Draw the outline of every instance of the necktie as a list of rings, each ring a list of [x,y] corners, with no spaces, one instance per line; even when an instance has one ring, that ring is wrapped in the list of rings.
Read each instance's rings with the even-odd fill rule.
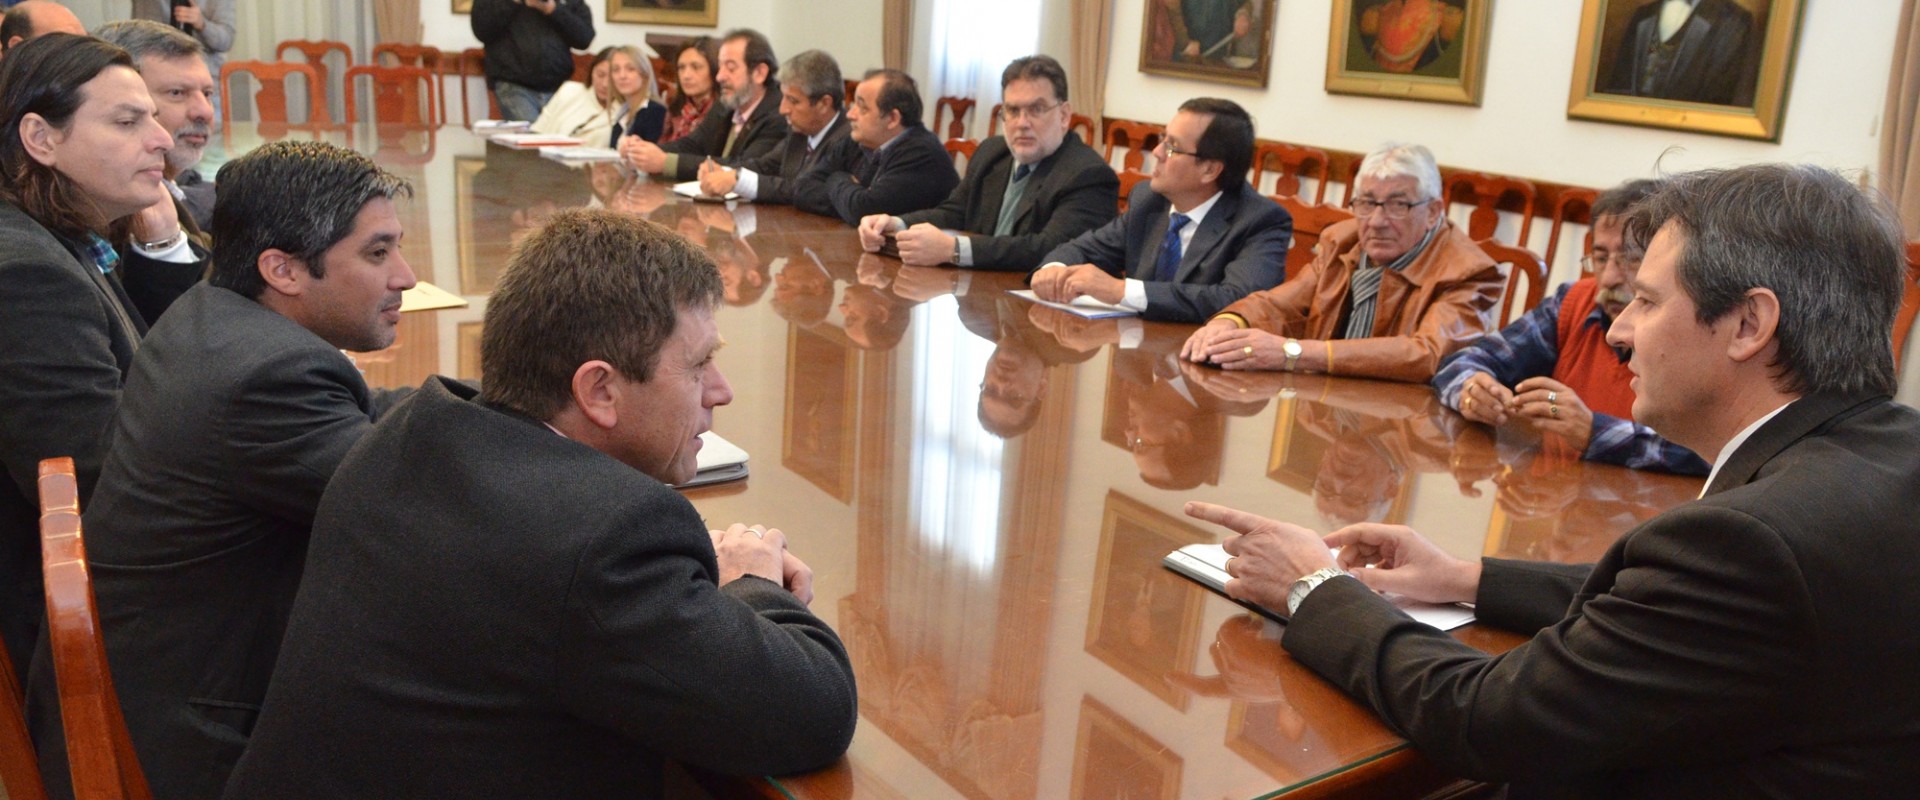
[[[1022,164],[1017,166],[1013,176],[1013,181],[1016,182],[1023,180],[1033,171],[1033,166],[1028,164]]]
[[[1154,281],[1169,282],[1174,279],[1182,256],[1179,233],[1191,220],[1188,216],[1178,213],[1173,213],[1155,264]]]

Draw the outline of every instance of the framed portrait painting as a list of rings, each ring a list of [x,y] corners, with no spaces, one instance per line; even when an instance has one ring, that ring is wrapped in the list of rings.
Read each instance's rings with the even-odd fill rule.
[[[1699,0],[1691,6],[1667,6],[1660,0],[1585,0],[1568,106],[1569,117],[1774,141],[1778,140],[1802,8],[1801,0]]]
[[[1478,106],[1481,101],[1486,60],[1491,0],[1333,0],[1325,89],[1330,92],[1463,104]]]
[[[1084,650],[1172,707],[1185,711],[1191,697],[1165,678],[1168,674],[1190,671],[1198,648],[1203,600],[1208,591],[1160,565],[1162,557],[1187,544],[1212,543],[1215,537],[1200,529],[1110,489],[1105,502],[1095,580]]]
[[[1265,88],[1270,70],[1275,0],[1146,0],[1138,69],[1142,72]]]
[[[703,27],[713,27],[717,25],[719,0],[608,0],[607,17],[609,22],[618,22]]]

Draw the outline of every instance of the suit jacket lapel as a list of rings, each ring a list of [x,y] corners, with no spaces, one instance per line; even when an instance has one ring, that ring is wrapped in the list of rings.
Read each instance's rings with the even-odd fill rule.
[[[1886,401],[1886,395],[1851,395],[1816,394],[1803,397],[1795,401],[1753,433],[1720,469],[1703,495],[1710,495],[1749,483],[1770,460],[1794,443],[1876,403]]]
[[[1154,280],[1156,263],[1170,220],[1168,209],[1163,206],[1153,212],[1152,220],[1149,224],[1144,242],[1131,274],[1127,276],[1144,281]]]
[[[1012,173],[1018,166],[1009,148],[1004,157],[985,169],[979,190],[981,217],[976,223],[990,233],[997,225],[1006,190],[1012,178]],[[1032,187],[1032,178],[1029,178],[1029,193]]]
[[[1184,250],[1175,278],[1176,282],[1184,282],[1195,275],[1208,252],[1218,245],[1232,225],[1239,200],[1237,190],[1225,192],[1207,213]]]

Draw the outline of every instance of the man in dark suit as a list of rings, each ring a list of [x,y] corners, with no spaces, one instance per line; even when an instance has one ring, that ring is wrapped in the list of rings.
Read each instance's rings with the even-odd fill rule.
[[[781,148],[742,162],[737,169],[703,161],[699,171],[703,194],[721,198],[732,192],[757,203],[790,203],[790,184],[803,172],[812,166],[820,155],[848,137],[848,125],[843,110],[845,87],[837,61],[821,50],[808,50],[790,59],[782,70],[787,79],[782,83],[779,109],[792,131]]]
[[[323,143],[282,141],[255,150],[223,167],[213,229],[221,244],[213,276],[175,301],[133,360],[98,489],[84,509],[88,554],[107,652],[133,744],[156,797],[217,797],[253,726],[302,571],[314,509],[336,466],[396,395],[370,393],[353,362],[341,352],[382,350],[394,341],[402,292],[416,281],[399,247],[402,231],[393,200],[411,193],[406,183],[355,152]],[[67,771],[57,726],[57,693],[44,637],[31,675],[37,747],[50,788],[64,796]],[[306,209],[287,208],[289,185]]]
[[[902,215],[874,214],[860,220],[860,238],[866,251],[879,252],[888,233],[894,234],[900,259],[909,266],[953,265],[998,270],[1030,270],[1050,250],[1115,218],[1117,203],[1118,176],[1095,152],[1067,131],[1072,115],[1065,72],[1051,56],[1039,55],[1015,59],[1002,74],[1002,115],[1008,133],[983,141],[968,163],[966,176],[942,204],[934,208]]]
[[[818,768],[840,758],[857,720],[854,677],[840,638],[808,609],[812,577],[779,530],[738,524],[711,533],[694,506],[668,486],[694,476],[701,434],[733,393],[713,357],[722,342],[713,317],[722,289],[717,269],[700,249],[659,226],[615,211],[562,211],[524,242],[489,300],[482,351],[483,392],[436,377],[378,425],[342,466],[317,515],[308,568],[258,728],[224,795],[229,798],[494,797],[658,797],[664,758],[734,775],[784,774]]]
[[[1464,776],[1512,782],[1509,797],[1903,797],[1920,781],[1920,692],[1910,677],[1920,658],[1920,535],[1920,413],[1890,401],[1896,380],[1888,333],[1903,294],[1902,230],[1882,203],[1828,170],[1785,164],[1678,175],[1629,216],[1630,239],[1647,247],[1632,301],[1608,332],[1614,345],[1633,349],[1634,415],[1715,464],[1700,499],[1657,516],[1624,535],[1594,566],[1456,559],[1405,527],[1360,524],[1322,538],[1301,527],[1197,502],[1187,512],[1244,534],[1228,542],[1228,594],[1292,613],[1282,644],[1293,656],[1374,709],[1429,757]],[[1503,655],[1493,657],[1406,617],[1374,590],[1438,602],[1474,602],[1481,621],[1534,637]]]
[[[632,135],[622,139],[618,147],[625,163],[642,172],[684,181],[698,179],[701,165],[709,159],[730,167],[779,151],[790,130],[778,107],[782,90],[775,76],[779,70],[772,46],[765,36],[751,29],[737,29],[728,33],[720,45],[716,83],[720,98],[689,134],[661,146]]]
[[[850,136],[823,155],[792,184],[793,206],[808,212],[841,219],[851,226],[871,214],[901,214],[935,206],[959,183],[957,173],[940,140],[921,123],[923,105],[914,79],[902,71],[888,69],[870,71],[857,88],[848,112]]]
[[[1636,9],[1613,56],[1613,65],[1605,91],[1618,94],[1735,106],[1752,106],[1758,77],[1760,36],[1751,13],[1734,0],[1649,0]]]
[[[1168,125],[1155,154],[1151,183],[1133,190],[1127,213],[1052,250],[1028,279],[1040,299],[1065,303],[1081,296],[1139,311],[1145,319],[1184,322],[1200,322],[1244,295],[1280,284],[1292,231],[1292,217],[1276,203],[1260,195],[1245,179],[1255,146],[1252,118],[1237,103],[1217,98],[1195,98],[1184,103]]]

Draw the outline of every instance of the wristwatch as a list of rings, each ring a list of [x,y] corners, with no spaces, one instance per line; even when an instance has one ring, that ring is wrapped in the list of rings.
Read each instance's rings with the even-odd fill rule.
[[[1288,372],[1294,371],[1298,360],[1304,351],[1298,340],[1289,338],[1281,347],[1285,357],[1282,369]]]
[[[953,250],[949,260],[953,265],[959,265],[962,253],[961,246],[961,237],[955,234]]]
[[[1288,615],[1292,616],[1310,592],[1319,585],[1329,579],[1349,573],[1336,567],[1325,567],[1296,580],[1290,587],[1287,598]]]

